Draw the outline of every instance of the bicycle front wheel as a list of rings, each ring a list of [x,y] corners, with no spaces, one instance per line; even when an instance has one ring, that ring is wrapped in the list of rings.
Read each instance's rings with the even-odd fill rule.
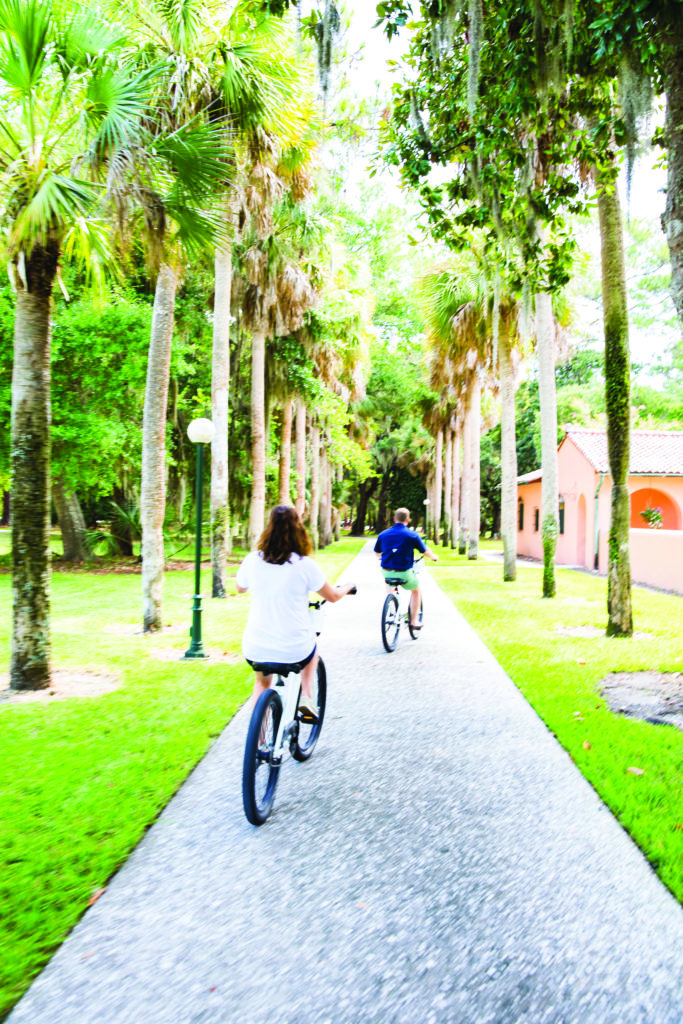
[[[326,671],[323,660],[319,658],[317,668],[317,677],[313,692],[313,698],[319,709],[317,722],[308,722],[300,720],[298,726],[298,734],[292,749],[292,757],[299,762],[306,761],[311,755],[319,737],[322,728],[326,704]]]
[[[418,615],[418,625],[420,629],[415,629],[410,622],[410,612],[409,615],[409,631],[412,639],[416,639],[419,637],[421,628],[423,625],[423,605],[422,598],[420,598],[420,605]]]
[[[398,640],[401,625],[398,598],[392,593],[387,595],[383,606],[381,622],[382,638],[383,644],[387,652],[391,653],[395,650]]]
[[[259,826],[265,822],[272,809],[281,764],[274,761],[274,749],[282,711],[282,704],[279,694],[270,688],[261,695],[253,711],[248,730],[244,755],[242,782],[243,803],[246,817],[252,825]]]

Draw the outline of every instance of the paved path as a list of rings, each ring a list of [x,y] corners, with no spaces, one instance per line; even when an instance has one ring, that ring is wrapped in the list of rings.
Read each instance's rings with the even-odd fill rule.
[[[367,547],[346,575],[359,583],[360,594],[329,609],[323,645],[331,686],[326,723],[317,751],[309,764],[284,766],[270,822],[253,830],[243,818],[240,790],[241,757],[247,721],[243,710],[231,723],[100,899],[89,911],[8,1020],[13,1024],[448,1024],[680,1024],[683,1019],[683,912],[505,674],[433,581],[426,582],[427,626],[418,643],[406,639],[392,656],[383,653],[378,629],[383,589]]]

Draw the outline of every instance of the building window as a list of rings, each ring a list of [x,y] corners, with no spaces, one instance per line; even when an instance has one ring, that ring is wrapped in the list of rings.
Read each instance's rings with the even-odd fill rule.
[[[563,535],[565,531],[565,504],[564,500],[560,500],[559,507],[559,531],[560,535]]]
[[[539,529],[540,512],[539,508],[534,508],[534,532],[538,533]]]
[[[522,531],[524,527],[524,505],[522,501],[519,501],[518,506],[518,530]]]

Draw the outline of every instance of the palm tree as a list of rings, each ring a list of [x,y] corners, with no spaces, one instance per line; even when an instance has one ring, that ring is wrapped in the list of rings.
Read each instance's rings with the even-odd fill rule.
[[[253,133],[261,128],[285,137],[301,129],[302,116],[296,105],[302,82],[302,69],[297,67],[291,44],[291,36],[277,19],[256,15],[253,3],[243,2],[237,4],[221,26],[213,107],[229,123],[235,163],[239,163],[238,154]],[[230,363],[229,356],[232,271],[232,249],[239,209],[244,205],[236,185],[224,197],[225,241],[216,247],[212,361],[212,416],[217,432],[212,444],[210,508],[211,516],[212,596],[224,598],[227,566],[227,554],[230,546],[228,472],[228,405],[230,381]]]
[[[446,395],[454,395],[464,414],[464,446],[459,549],[463,546],[466,531],[468,557],[476,559],[478,552],[479,522],[479,493],[478,474],[480,442],[479,412],[480,392],[479,371],[490,360],[490,351],[486,297],[479,286],[474,264],[466,257],[433,267],[418,283],[428,339],[432,354],[432,387],[445,389]],[[449,421],[453,410],[444,405],[443,416],[444,423]]]
[[[11,268],[16,291],[12,396],[12,539],[14,592],[11,685],[17,689],[40,689],[50,685],[49,583],[50,329],[52,291],[62,259],[95,257],[94,272],[98,274],[107,258],[106,227],[101,215],[102,188],[97,179],[102,168],[115,162],[118,151],[131,143],[149,90],[150,72],[136,73],[121,47],[121,34],[84,9],[68,11],[48,0],[5,0],[0,6],[0,137],[0,186],[4,198],[0,211],[3,246]]]
[[[139,39],[145,43],[140,59],[163,61],[163,73],[157,73],[150,117],[140,125],[140,139],[110,172],[110,191],[121,223],[126,224],[132,209],[142,211],[150,271],[156,279],[143,418],[141,491],[143,615],[144,631],[160,629],[164,565],[163,521],[165,516],[166,414],[176,294],[184,261],[190,253],[199,253],[226,238],[216,202],[233,176],[226,146],[225,125],[218,116],[208,117],[215,94],[212,62],[205,62],[201,46],[207,6],[196,0],[178,6],[157,0],[149,7],[122,2],[135,23]]]

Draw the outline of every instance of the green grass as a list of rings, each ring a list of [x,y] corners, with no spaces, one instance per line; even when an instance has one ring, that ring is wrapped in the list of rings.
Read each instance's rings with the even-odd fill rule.
[[[240,656],[240,642],[247,611],[247,599],[233,595],[222,601],[204,600],[203,640],[209,652],[217,648],[232,657],[231,662],[178,660],[189,645],[192,572],[179,571],[166,574],[164,593],[164,631],[151,637],[141,635],[141,582],[139,574],[54,572],[52,583],[53,668],[113,673],[121,679],[117,691],[95,698],[72,699],[20,706],[0,705],[2,756],[0,771],[0,1020],[9,1010],[86,909],[88,902],[120,865],[251,691],[251,673]],[[328,578],[334,580],[364,542],[348,538],[316,555]],[[0,647],[8,664],[11,579],[7,573],[0,575]],[[211,592],[208,571],[202,582],[204,594]]]
[[[683,903],[683,732],[671,726],[652,725],[612,713],[599,693],[601,680],[611,672],[683,672],[683,598],[633,587],[633,606],[636,635],[632,638],[608,638],[603,635],[606,624],[606,580],[570,570],[557,571],[558,596],[551,600],[541,598],[541,568],[520,566],[516,582],[502,582],[502,565],[444,552],[432,574],[474,628],[613,813],[636,841],[664,883]],[[592,637],[565,636],[558,629],[585,627],[599,627],[601,635]],[[641,769],[643,774],[633,774],[629,768]]]

